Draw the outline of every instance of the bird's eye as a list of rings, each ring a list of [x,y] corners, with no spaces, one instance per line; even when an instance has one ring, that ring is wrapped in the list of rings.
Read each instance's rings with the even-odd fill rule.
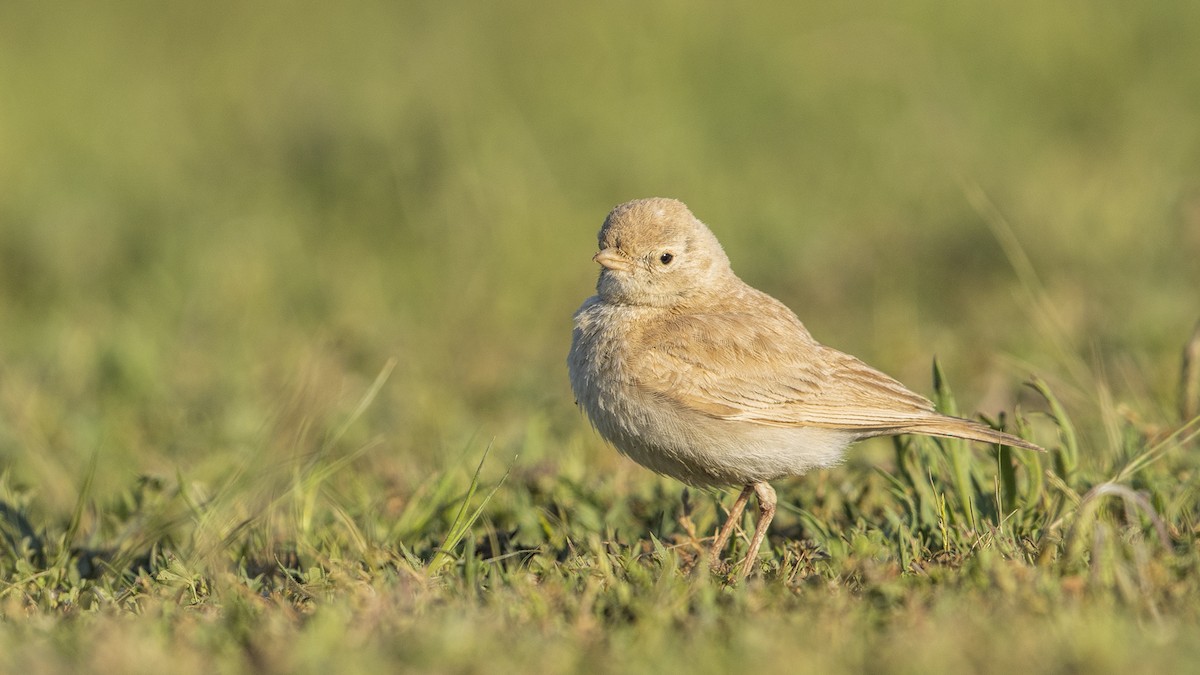
[[[670,264],[674,258],[673,254],[668,252],[664,252],[659,258],[660,262],[664,265]]]

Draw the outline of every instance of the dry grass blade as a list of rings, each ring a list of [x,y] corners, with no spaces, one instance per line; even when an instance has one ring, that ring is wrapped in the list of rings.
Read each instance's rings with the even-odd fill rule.
[[[1096,486],[1085,494],[1078,508],[1075,522],[1068,537],[1069,548],[1086,523],[1092,520],[1103,496],[1115,496],[1122,499],[1130,512],[1139,511],[1147,517],[1153,526],[1160,544],[1165,548],[1170,547],[1170,538],[1165,524],[1161,516],[1145,496],[1127,486],[1111,482],[1107,482]]]
[[[1127,462],[1111,480],[1117,482],[1125,480],[1165,456],[1167,452],[1177,447],[1185,445],[1200,436],[1200,417],[1195,417],[1173,432]]]
[[[1189,340],[1183,349],[1179,387],[1179,408],[1180,420],[1186,424],[1200,416],[1200,321],[1198,321]]]

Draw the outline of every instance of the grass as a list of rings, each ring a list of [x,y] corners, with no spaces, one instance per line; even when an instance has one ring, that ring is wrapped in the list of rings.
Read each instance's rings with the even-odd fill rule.
[[[750,12],[675,2],[563,7],[391,3],[269,8],[222,2],[192,8],[133,2],[12,7],[0,31],[0,403],[0,672],[498,671],[721,672],[749,667],[834,672],[1182,672],[1200,657],[1199,385],[1200,181],[1200,93],[1197,7],[1185,2],[1081,9],[1025,3],[957,8],[923,2],[857,8],[807,4]],[[564,363],[572,313],[594,284],[593,233],[612,204],[651,193],[683,198],[720,236],[741,276],[793,306],[817,337],[890,372],[949,411],[984,417],[1046,445],[1047,454],[912,437],[861,444],[840,468],[776,484],[781,506],[753,579],[736,584],[730,567],[709,571],[700,553],[734,494],[690,489],[626,462],[597,438],[571,403]],[[729,563],[747,549],[746,531],[737,534]]]

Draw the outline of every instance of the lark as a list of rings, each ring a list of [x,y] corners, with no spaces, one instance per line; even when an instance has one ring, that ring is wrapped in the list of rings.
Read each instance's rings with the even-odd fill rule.
[[[927,399],[856,358],[817,342],[791,309],[736,277],[717,238],[681,201],[651,197],[620,204],[609,213],[598,235],[599,251],[592,259],[601,266],[596,291],[576,312],[568,365],[571,384],[578,402],[599,434],[625,455],[649,469],[695,486],[743,486],[711,548],[711,558],[718,561],[752,493],[757,496],[759,516],[740,575],[751,573],[762,542],[775,513],[777,500],[771,481],[838,464],[853,442],[882,435],[915,434],[958,438],[1040,451],[1038,445],[970,420],[940,414]]]

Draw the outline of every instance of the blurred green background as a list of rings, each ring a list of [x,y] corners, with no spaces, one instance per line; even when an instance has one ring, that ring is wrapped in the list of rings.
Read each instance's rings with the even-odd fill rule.
[[[854,353],[927,394],[929,359],[940,356],[965,408],[995,412],[1012,404],[1020,381],[1032,370],[1054,381],[1081,407],[1096,398],[1077,366],[1100,371],[1119,399],[1136,398],[1152,420],[1172,408],[1179,349],[1200,310],[1200,4],[1180,0],[1149,3],[783,3],[753,8],[721,3],[239,3],[7,3],[0,16],[0,468],[36,490],[46,509],[69,510],[88,457],[100,453],[95,491],[102,498],[144,473],[213,478],[248,453],[283,458],[320,444],[393,357],[397,367],[348,439],[383,444],[361,460],[387,484],[416,481],[432,468],[461,462],[471,438],[491,439],[524,464],[572,459],[578,472],[638,471],[603,447],[573,407],[564,367],[573,311],[592,290],[594,233],[613,204],[649,195],[680,197],[719,235],[742,278],[789,303],[821,341]],[[1008,227],[1038,277],[1019,276],[994,231]]]

